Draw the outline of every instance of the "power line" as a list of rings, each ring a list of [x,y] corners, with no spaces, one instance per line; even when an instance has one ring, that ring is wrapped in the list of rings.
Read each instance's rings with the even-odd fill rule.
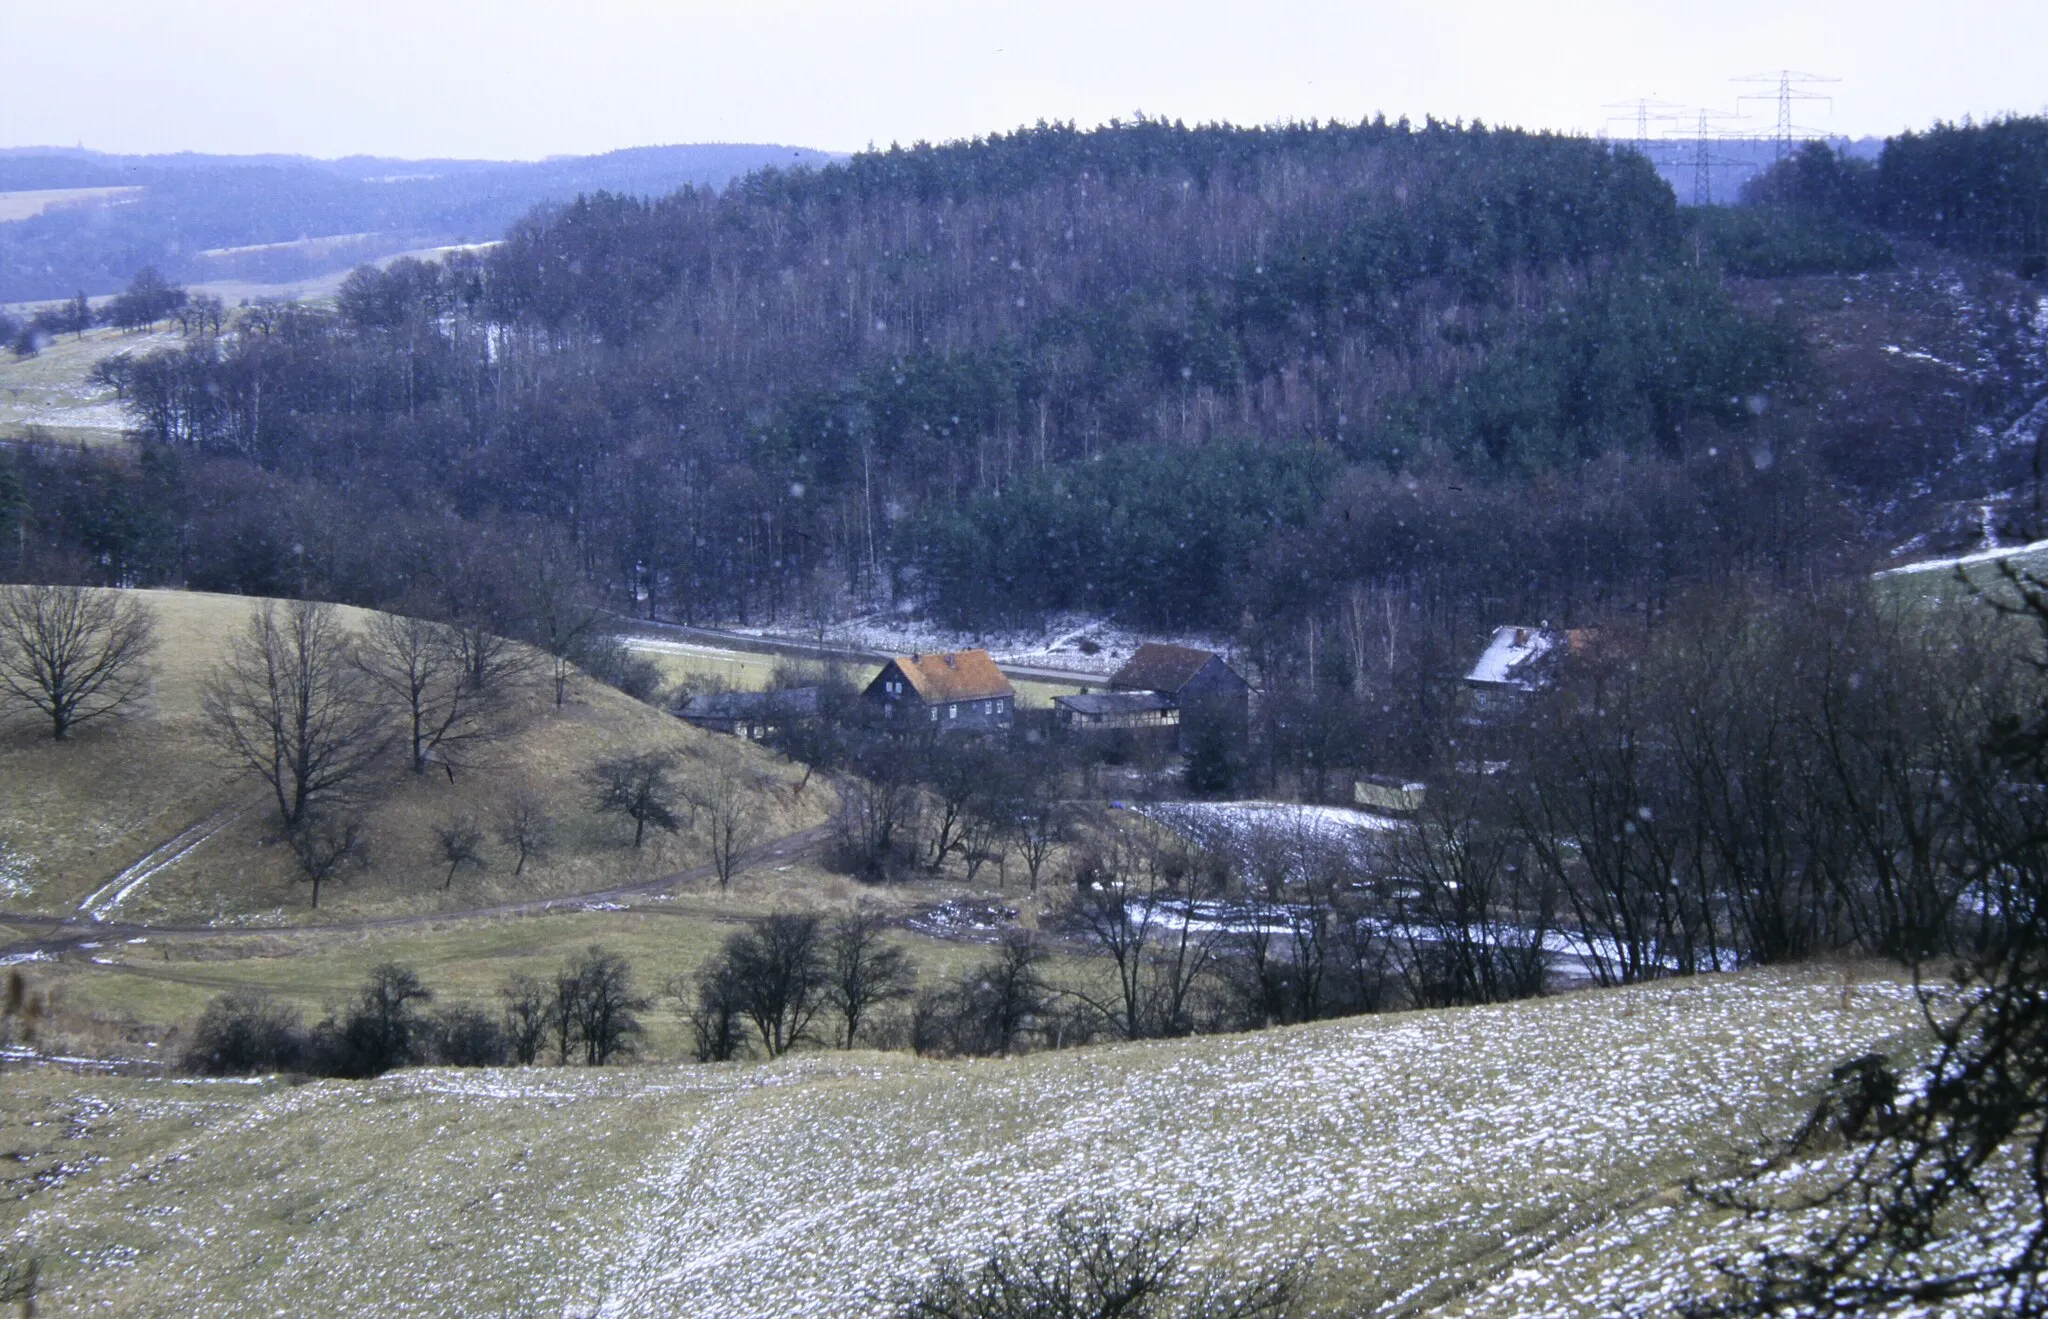
[[[1806,85],[1839,82],[1837,78],[1783,69],[1730,79],[1737,83],[1775,84],[1775,94],[1745,94],[1738,97],[1738,103],[1751,100],[1776,100],[1777,117],[1774,135],[1776,143],[1776,159],[1781,162],[1789,155],[1795,134],[1806,136],[1820,135],[1821,131],[1795,125],[1793,118],[1794,101],[1826,101],[1831,109],[1833,97],[1803,90]]]
[[[1697,118],[1690,163],[1693,173],[1692,204],[1696,206],[1711,205],[1713,201],[1712,184],[1712,170],[1718,166],[1732,165],[1739,162],[1714,154],[1711,143],[1728,135],[1713,126],[1716,122],[1743,118],[1739,113],[1720,112],[1701,108],[1692,112]]]
[[[1613,110],[1632,111],[1632,114],[1614,114],[1607,116],[1607,122],[1633,122],[1635,130],[1633,142],[1639,154],[1649,156],[1650,126],[1652,122],[1676,122],[1680,116],[1672,112],[1684,109],[1677,103],[1663,101],[1653,97],[1639,97],[1632,101],[1606,103],[1602,108]]]

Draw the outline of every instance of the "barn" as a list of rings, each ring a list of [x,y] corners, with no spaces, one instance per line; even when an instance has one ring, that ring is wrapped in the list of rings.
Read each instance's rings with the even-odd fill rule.
[[[1170,699],[1177,710],[1210,709],[1242,721],[1248,709],[1250,686],[1220,655],[1210,651],[1163,643],[1145,643],[1108,681],[1113,692],[1151,692]]]

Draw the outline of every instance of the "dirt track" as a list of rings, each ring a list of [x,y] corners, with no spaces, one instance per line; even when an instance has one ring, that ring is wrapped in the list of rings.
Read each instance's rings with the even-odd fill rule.
[[[60,917],[0,912],[0,925],[40,932],[0,947],[0,958],[40,952],[58,955],[83,943],[138,937],[163,938],[247,938],[352,933],[570,910],[662,892],[682,883],[714,877],[715,870],[709,862],[654,878],[600,890],[449,911],[321,923],[263,926],[160,925],[95,921],[83,915]],[[747,853],[739,869],[745,870],[806,855],[825,841],[831,826],[822,825],[785,835]]]

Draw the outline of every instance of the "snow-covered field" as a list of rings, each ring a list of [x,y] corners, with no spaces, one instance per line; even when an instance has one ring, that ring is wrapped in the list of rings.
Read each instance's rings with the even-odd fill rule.
[[[1160,802],[1132,806],[1133,811],[1162,825],[1208,851],[1230,856],[1263,849],[1291,855],[1293,870],[1312,864],[1317,852],[1341,852],[1360,865],[1370,861],[1388,833],[1408,827],[1399,820],[1341,807],[1262,801],[1231,802]]]
[[[944,1258],[971,1259],[1077,1196],[1203,1213],[1217,1260],[1308,1263],[1330,1314],[1431,1308],[1500,1287],[1492,1313],[1609,1313],[1615,1296],[1654,1301],[1664,1277],[1707,1266],[1691,1257],[1712,1227],[1683,1206],[1682,1179],[1723,1167],[1762,1132],[1781,1129],[1828,1065],[1912,1029],[1910,994],[1894,981],[1846,985],[1834,972],[1776,972],[1703,979],[1488,1008],[1347,1021],[1255,1034],[953,1064],[874,1054],[811,1055],[773,1065],[585,1070],[417,1071],[369,1083],[245,1086],[13,1073],[6,1107],[78,1130],[74,1158],[104,1161],[17,1204],[5,1236],[45,1255],[49,1313],[714,1316],[883,1315],[897,1290]]]
[[[1001,663],[1065,670],[1086,675],[1107,676],[1123,666],[1144,642],[1165,642],[1215,651],[1231,658],[1230,647],[1218,639],[1194,635],[1165,635],[1133,630],[1091,615],[1054,615],[1035,628],[1012,630],[957,630],[895,613],[878,613],[831,624],[825,630],[823,640],[887,655],[985,648]],[[785,627],[739,627],[737,633],[764,636],[788,635],[803,640],[818,640],[818,634]]]

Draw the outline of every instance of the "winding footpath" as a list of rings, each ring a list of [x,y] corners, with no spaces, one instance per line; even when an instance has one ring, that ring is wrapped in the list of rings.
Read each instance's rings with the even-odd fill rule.
[[[597,890],[460,909],[329,922],[252,926],[224,926],[200,924],[150,924],[96,919],[93,908],[112,909],[107,895],[119,896],[124,878],[153,872],[152,857],[161,866],[190,850],[195,825],[95,892],[75,914],[58,916],[0,911],[0,925],[32,932],[27,937],[0,946],[0,962],[35,955],[60,956],[85,944],[142,937],[223,939],[355,933],[584,909],[662,893],[682,884],[716,877],[711,862],[644,880]],[[746,853],[737,869],[745,871],[806,856],[822,845],[830,834],[830,825],[821,825],[782,836]]]

